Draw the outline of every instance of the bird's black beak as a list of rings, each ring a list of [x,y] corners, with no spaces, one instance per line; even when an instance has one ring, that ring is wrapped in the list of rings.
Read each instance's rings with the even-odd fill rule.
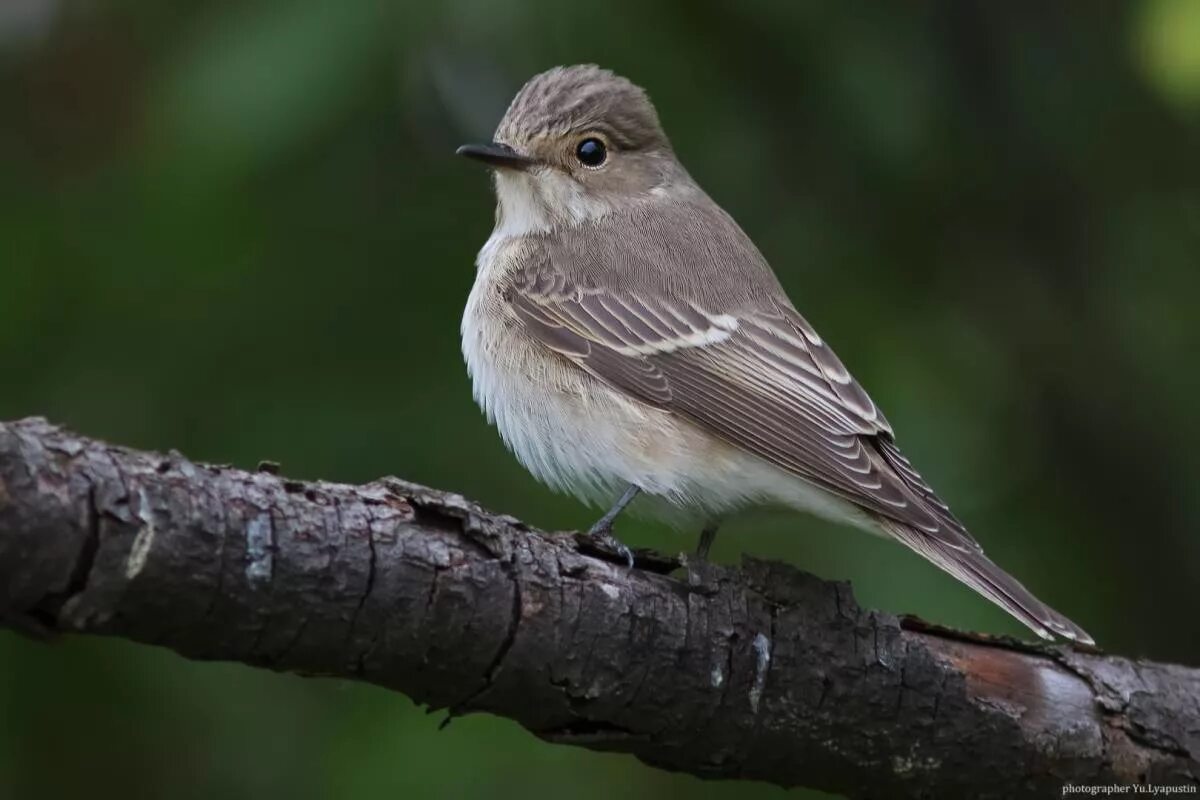
[[[517,170],[527,170],[536,164],[536,160],[519,153],[508,145],[496,142],[482,144],[471,144],[460,146],[456,151],[456,155],[462,156],[485,163],[493,167]]]

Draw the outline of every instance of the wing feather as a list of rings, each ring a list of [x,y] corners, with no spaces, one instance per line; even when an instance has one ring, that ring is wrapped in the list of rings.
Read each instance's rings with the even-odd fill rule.
[[[528,331],[546,345],[596,377],[651,404],[680,414],[725,440],[886,519],[907,525],[952,549],[975,552],[980,548],[895,446],[890,425],[834,353],[793,308],[776,300],[732,312],[706,309],[691,300],[646,296],[612,287],[576,284],[544,261],[535,268],[514,274],[509,298]]]

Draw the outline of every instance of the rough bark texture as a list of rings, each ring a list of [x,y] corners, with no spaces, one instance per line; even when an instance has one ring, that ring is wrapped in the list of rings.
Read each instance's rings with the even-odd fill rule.
[[[105,445],[33,419],[0,425],[0,618],[12,626],[115,635],[170,648],[190,658],[234,660],[272,669],[356,678],[391,688],[452,713],[485,711],[514,719],[545,740],[632,754],[649,764],[713,778],[748,778],[840,792],[852,797],[1059,797],[1064,782],[1195,784],[1200,776],[1200,670],[954,632],[858,607],[846,583],[827,582],[784,565],[748,559],[738,568],[714,567],[671,578],[672,559],[643,552],[632,572],[568,534],[548,535],[450,494],[388,478],[363,486],[303,482]]]

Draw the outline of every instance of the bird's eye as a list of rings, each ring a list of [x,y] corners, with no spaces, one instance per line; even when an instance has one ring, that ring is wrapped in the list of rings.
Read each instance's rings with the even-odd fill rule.
[[[587,138],[580,142],[576,149],[576,155],[579,161],[585,166],[594,168],[600,166],[605,162],[607,155],[606,147],[603,142],[596,138]]]

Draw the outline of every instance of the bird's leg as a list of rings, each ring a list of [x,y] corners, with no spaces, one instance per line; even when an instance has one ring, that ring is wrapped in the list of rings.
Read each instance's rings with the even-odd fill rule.
[[[720,525],[720,519],[711,519],[702,530],[695,552],[695,561],[689,559],[687,563],[687,576],[690,590],[702,594],[710,595],[717,593],[718,587],[714,579],[714,572],[708,559],[710,549]]]
[[[641,490],[636,484],[630,484],[611,509],[602,516],[589,530],[589,535],[600,536],[611,533],[613,522],[637,495]]]
[[[634,566],[634,559],[631,550],[613,536],[612,531],[613,522],[620,514],[639,493],[640,489],[636,484],[630,484],[611,509],[607,512],[589,529],[588,534],[595,540],[613,550],[625,558],[630,569]]]
[[[697,559],[704,562],[708,561],[709,552],[714,541],[720,525],[720,520],[711,520],[701,531],[695,553]]]

